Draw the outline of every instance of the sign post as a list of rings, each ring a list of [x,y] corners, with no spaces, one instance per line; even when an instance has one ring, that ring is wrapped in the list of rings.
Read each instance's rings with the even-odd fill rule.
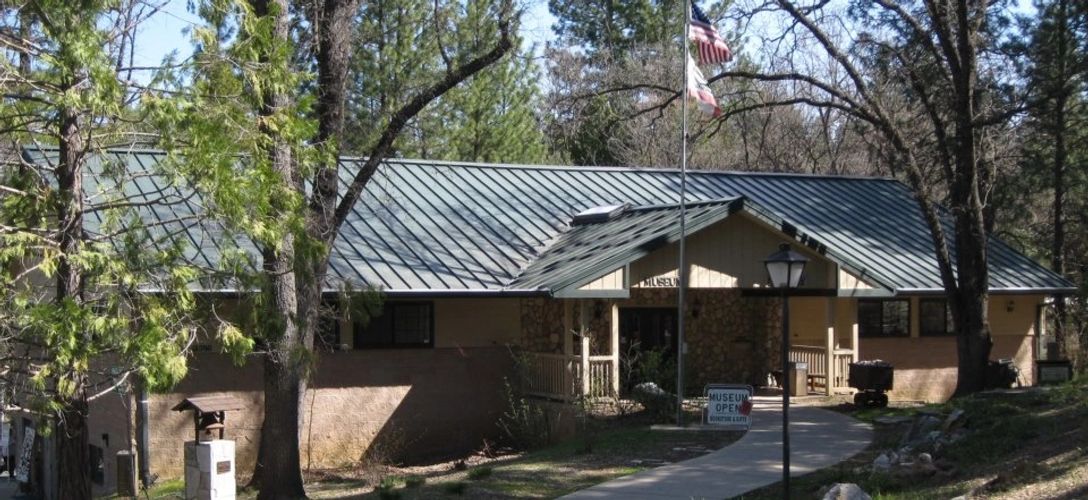
[[[708,384],[704,389],[704,393],[707,399],[707,404],[704,414],[704,424],[718,426],[739,430],[749,430],[751,425],[751,415],[753,390],[752,386],[736,384]]]

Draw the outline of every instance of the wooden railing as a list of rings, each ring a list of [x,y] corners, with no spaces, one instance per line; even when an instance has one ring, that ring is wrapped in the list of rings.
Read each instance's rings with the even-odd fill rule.
[[[614,357],[608,355],[588,357],[588,363],[584,362],[581,356],[546,353],[525,353],[525,392],[529,395],[563,401],[573,401],[584,394],[590,401],[614,397],[613,369]],[[588,364],[589,380],[587,392],[583,383],[583,371]]]
[[[524,358],[525,393],[529,395],[542,397],[550,399],[569,400],[575,395],[575,382],[580,368],[577,356],[543,353],[528,353]]]
[[[827,358],[826,349],[822,347],[799,345],[791,345],[789,359],[792,362],[803,362],[808,364],[808,373],[814,375],[826,375]]]
[[[848,380],[849,368],[849,364],[853,361],[854,353],[852,349],[835,349],[833,352],[833,359],[834,379],[831,386],[832,390],[841,389],[845,389],[849,387]]]
[[[849,365],[853,358],[853,349],[834,349],[832,353],[832,373],[828,375],[828,364],[827,349],[819,346],[793,345],[790,349],[789,360],[795,362],[803,362],[808,363],[808,374],[823,378],[822,383],[833,392],[849,388],[847,380]]]
[[[598,399],[614,397],[613,390],[612,376],[613,370],[612,371],[613,356],[590,356],[589,363],[590,370],[589,399]]]

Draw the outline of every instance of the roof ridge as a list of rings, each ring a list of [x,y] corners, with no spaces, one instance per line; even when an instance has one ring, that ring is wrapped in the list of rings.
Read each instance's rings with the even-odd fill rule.
[[[655,173],[674,174],[681,173],[681,169],[675,168],[653,167],[649,168],[616,166],[533,164],[480,162],[447,160],[398,158],[387,158],[386,162],[412,166],[439,166],[473,168],[536,170],[615,172]],[[684,173],[691,175],[722,176],[771,177],[871,181],[889,181],[899,183],[894,177],[853,175],[820,174],[793,172],[768,172],[760,171],[689,169]],[[366,157],[345,155],[341,157],[341,161],[364,161]]]
[[[624,166],[571,165],[478,162],[458,160],[419,159],[407,158],[386,158],[383,163],[478,168],[533,170],[553,170],[676,174],[682,172],[676,168],[654,167],[647,168]],[[689,170],[684,173],[689,175],[706,176],[780,177],[788,178],[870,181],[889,181],[900,183],[895,177],[879,176],[844,175],[813,173],[728,170]],[[100,151],[115,153],[166,155],[166,151],[159,148],[116,145],[101,148]],[[367,156],[341,155],[339,161],[344,162],[366,161]],[[56,150],[57,146],[47,145],[29,145],[23,149]]]

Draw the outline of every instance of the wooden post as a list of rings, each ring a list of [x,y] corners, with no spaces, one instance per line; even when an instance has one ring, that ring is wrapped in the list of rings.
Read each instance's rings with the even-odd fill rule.
[[[587,308],[587,300],[581,300],[579,306],[579,329],[581,345],[581,393],[583,397],[588,397],[590,394],[591,374],[590,369],[590,341],[588,329]]]
[[[852,358],[852,362],[858,362],[860,358],[859,333],[859,329],[857,319],[857,299],[851,299],[851,303],[854,309],[852,316],[854,318],[851,324],[851,336]]]
[[[613,301],[611,305],[611,316],[610,341],[612,358],[611,363],[611,388],[612,396],[618,399],[619,395],[620,380],[620,315],[618,301]]]
[[[563,383],[564,399],[569,400],[573,399],[574,392],[573,381],[573,367],[571,360],[573,353],[572,330],[572,300],[562,299],[563,308],[562,321],[562,330],[560,334],[562,338],[563,346]]]
[[[835,347],[836,332],[835,334],[836,312],[835,303],[837,299],[834,297],[828,297],[826,309],[826,330],[825,347],[826,351],[825,362],[825,395],[831,395],[834,383],[836,379]]]

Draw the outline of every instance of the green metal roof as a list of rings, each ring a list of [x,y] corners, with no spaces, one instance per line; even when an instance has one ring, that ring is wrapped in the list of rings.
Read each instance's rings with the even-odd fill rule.
[[[631,208],[611,219],[577,226],[566,232],[537,259],[532,262],[509,286],[515,288],[560,291],[582,285],[587,281],[623,266],[653,251],[680,240],[679,204]],[[740,206],[740,197],[719,200],[695,202],[686,208],[685,221],[687,232],[693,233],[725,218]]]
[[[661,241],[623,228],[625,223],[647,222],[656,238],[674,238],[673,211],[663,206],[677,203],[681,177],[677,170],[499,165],[390,159],[379,168],[345,223],[332,249],[328,287],[337,289],[341,283],[380,287],[390,294],[494,294],[549,293],[574,282],[581,269],[600,265],[599,274],[615,269],[616,255],[632,256]],[[831,258],[853,273],[878,281],[877,285],[899,293],[939,292],[942,287],[928,230],[909,188],[892,179],[758,173],[695,171],[687,176],[690,223],[694,227],[741,207]],[[1072,284],[993,237],[989,244],[992,292],[1062,293],[1074,291]],[[161,221],[201,213],[201,203],[186,188],[153,176],[124,187],[150,199],[170,191],[172,203],[151,209],[147,216]],[[220,228],[214,223],[195,224],[190,221],[169,226],[190,243],[189,256],[196,261],[212,264],[218,257]],[[100,161],[150,171],[166,157],[162,152],[139,150],[111,150]],[[593,207],[628,204],[632,207],[627,216],[595,228],[570,225],[574,215]],[[609,247],[578,255],[576,242],[590,244],[594,230],[608,236]],[[362,161],[346,157],[341,164],[341,181],[346,184]]]

